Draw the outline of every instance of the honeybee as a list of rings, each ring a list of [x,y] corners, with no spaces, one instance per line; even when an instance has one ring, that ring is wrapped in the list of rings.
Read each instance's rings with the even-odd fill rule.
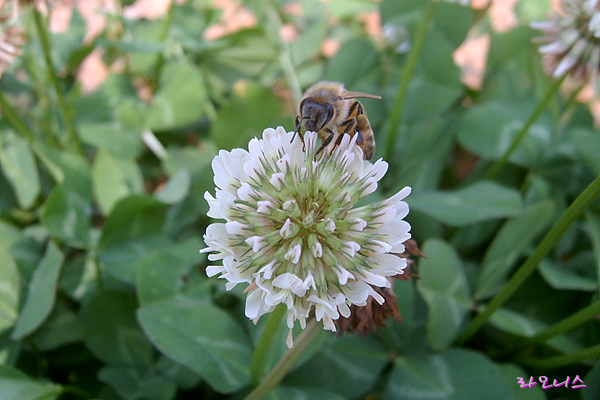
[[[363,158],[367,160],[371,159],[375,151],[375,141],[374,134],[362,105],[358,100],[354,100],[351,105],[349,113],[345,121],[337,127],[338,133],[339,134],[335,146],[340,144],[343,134],[347,133],[351,136],[358,135],[357,138],[356,143],[363,151]]]
[[[373,155],[375,148],[374,135],[361,103],[355,98],[367,98],[380,99],[382,97],[361,92],[346,91],[342,83],[327,81],[320,81],[307,89],[299,106],[299,114],[295,119],[296,129],[292,141],[297,133],[304,144],[304,139],[301,130],[302,126],[306,130],[315,131],[322,140],[321,147],[317,150],[316,156],[331,143],[336,134],[339,134],[334,147],[340,144],[344,132],[351,136],[358,135],[356,143],[363,150],[364,158],[369,160]]]

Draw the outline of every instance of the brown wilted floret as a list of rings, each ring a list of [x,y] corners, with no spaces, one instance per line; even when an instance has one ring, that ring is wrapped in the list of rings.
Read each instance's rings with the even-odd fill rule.
[[[403,274],[399,274],[388,278],[392,284],[391,287],[374,287],[372,288],[386,300],[381,305],[374,300],[373,297],[369,297],[365,306],[360,306],[352,305],[349,318],[342,317],[335,321],[338,334],[339,336],[345,332],[366,335],[372,332],[377,332],[378,327],[385,327],[387,318],[391,317],[393,321],[402,322],[401,316],[393,289],[395,279],[402,280],[410,280],[419,278],[415,270],[416,265],[413,260],[409,258],[410,254],[416,257],[426,257],[419,249],[416,241],[411,239],[404,243],[406,251],[400,254],[394,253],[397,256],[407,259],[407,265]]]

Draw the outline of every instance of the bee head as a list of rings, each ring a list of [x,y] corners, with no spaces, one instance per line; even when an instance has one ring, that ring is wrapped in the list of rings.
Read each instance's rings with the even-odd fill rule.
[[[330,103],[320,102],[316,99],[312,97],[307,97],[300,103],[300,113],[303,124],[306,130],[318,132],[331,122],[334,116],[334,108]]]

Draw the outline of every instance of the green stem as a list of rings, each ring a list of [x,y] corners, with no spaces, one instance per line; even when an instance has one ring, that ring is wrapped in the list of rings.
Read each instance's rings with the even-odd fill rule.
[[[542,343],[550,338],[572,330],[594,318],[600,313],[600,300],[571,315],[547,329],[531,337],[520,339],[517,344],[505,349],[500,352],[500,356],[507,356],[513,354],[518,350],[528,346]]]
[[[564,76],[554,82],[554,84],[550,86],[542,99],[538,104],[523,126],[514,138],[509,148],[504,153],[502,157],[493,164],[485,174],[485,179],[491,179],[495,177],[508,161],[510,157],[527,134],[530,128],[544,110],[550,101],[558,91],[566,76],[565,74]]]
[[[298,359],[321,331],[321,324],[313,319],[307,325],[307,327],[294,343],[294,347],[288,350],[281,360],[277,363],[273,369],[265,378],[251,393],[246,396],[245,400],[261,400],[276,387],[278,383],[282,380]]]
[[[10,104],[5,98],[1,90],[0,91],[0,109],[2,110],[2,114],[7,118],[16,130],[20,133],[31,143],[35,140],[33,135],[28,128],[25,123],[16,113]]]
[[[594,318],[600,313],[600,301],[596,301],[596,302],[582,309],[557,323],[551,327],[529,338],[526,338],[522,343],[522,345],[527,345],[541,343],[552,337],[572,330]]]
[[[59,110],[68,134],[78,153],[85,157],[85,153],[81,142],[78,136],[73,123],[74,118],[72,110],[67,101],[64,95],[54,66],[51,59],[48,33],[44,24],[41,16],[37,9],[33,8],[34,19],[41,46],[48,74],[55,90],[59,106]]]
[[[33,83],[37,104],[42,112],[35,124],[42,133],[46,140],[47,144],[54,148],[61,148],[52,126],[51,117],[52,108],[51,103],[49,98],[46,84],[47,80],[42,77],[41,67],[37,62],[37,50],[33,50],[33,46],[28,46],[26,51],[22,57]],[[33,11],[29,16],[28,25],[28,29],[34,29]]]
[[[168,11],[165,19],[162,25],[162,30],[160,36],[161,42],[165,42],[168,37],[169,30],[172,23],[174,10],[174,0],[171,0],[170,2]],[[155,67],[154,79],[157,87],[159,81],[162,70],[164,63],[164,51],[160,51]]]
[[[270,314],[265,325],[264,329],[253,355],[250,368],[251,380],[255,387],[259,384],[264,365],[264,362],[269,348],[273,340],[279,326],[286,312],[286,305],[280,304]]]
[[[538,359],[540,358],[525,358],[519,359],[519,362],[533,367],[547,369],[552,368],[556,368],[577,363],[580,363],[586,360],[600,357],[600,344],[599,344],[572,354],[564,355],[553,357]]]
[[[301,101],[302,93],[301,88],[291,56],[291,52],[290,45],[282,39],[279,33],[283,23],[278,12],[278,6],[273,4],[272,0],[260,0],[259,5],[268,22],[265,27],[271,38],[277,45],[279,49],[279,61],[289,87],[292,93],[295,103],[299,103]]]
[[[482,327],[494,311],[504,304],[508,299],[524,282],[528,278],[538,265],[549,252],[564,233],[583,212],[600,194],[600,176],[597,176],[579,195],[561,216],[559,219],[545,236],[532,254],[527,259],[507,283],[476,317],[468,324],[462,333],[454,343],[459,345],[465,342]]]
[[[397,93],[391,114],[389,129],[387,135],[387,143],[384,158],[389,161],[393,157],[398,132],[409,83],[413,73],[427,33],[428,32],[429,24],[434,14],[437,3],[435,0],[429,0],[426,7],[415,37],[414,43],[409,53],[398,87]]]

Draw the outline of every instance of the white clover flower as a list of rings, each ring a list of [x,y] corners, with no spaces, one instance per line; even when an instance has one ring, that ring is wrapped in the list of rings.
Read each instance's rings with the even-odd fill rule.
[[[584,82],[588,79],[597,80],[600,66],[600,2],[596,0],[560,0],[560,14],[554,15],[550,21],[534,22],[530,26],[544,33],[543,37],[535,39],[542,44],[539,49],[540,53],[544,54],[548,63],[548,67],[554,77],[559,78],[568,73],[576,80]]]
[[[207,266],[206,273],[211,277],[218,274],[228,281],[225,287],[229,290],[239,283],[248,283],[245,315],[255,321],[282,303],[287,306],[287,325],[291,329],[297,319],[303,329],[312,309],[317,321],[323,321],[325,329],[335,331],[334,321],[341,316],[349,317],[351,305],[364,306],[371,295],[380,305],[385,299],[372,288],[391,286],[388,277],[403,273],[407,261],[393,254],[404,252],[404,242],[410,238],[410,225],[402,219],[408,214],[408,205],[402,201],[410,192],[409,186],[388,199],[357,207],[357,202],[376,190],[378,182],[387,171],[388,164],[381,159],[373,163],[363,160],[362,151],[347,134],[335,151],[328,150],[315,160],[317,136],[313,131],[305,134],[305,152],[300,140],[291,141],[292,135],[281,128],[264,130],[262,139],[251,139],[248,150],[220,151],[212,163],[217,196],[205,193],[210,209],[207,216],[225,220],[208,226],[204,239],[208,247],[200,251],[213,253],[208,256],[210,261],[222,260],[222,265]],[[291,347],[291,335],[287,343]]]

